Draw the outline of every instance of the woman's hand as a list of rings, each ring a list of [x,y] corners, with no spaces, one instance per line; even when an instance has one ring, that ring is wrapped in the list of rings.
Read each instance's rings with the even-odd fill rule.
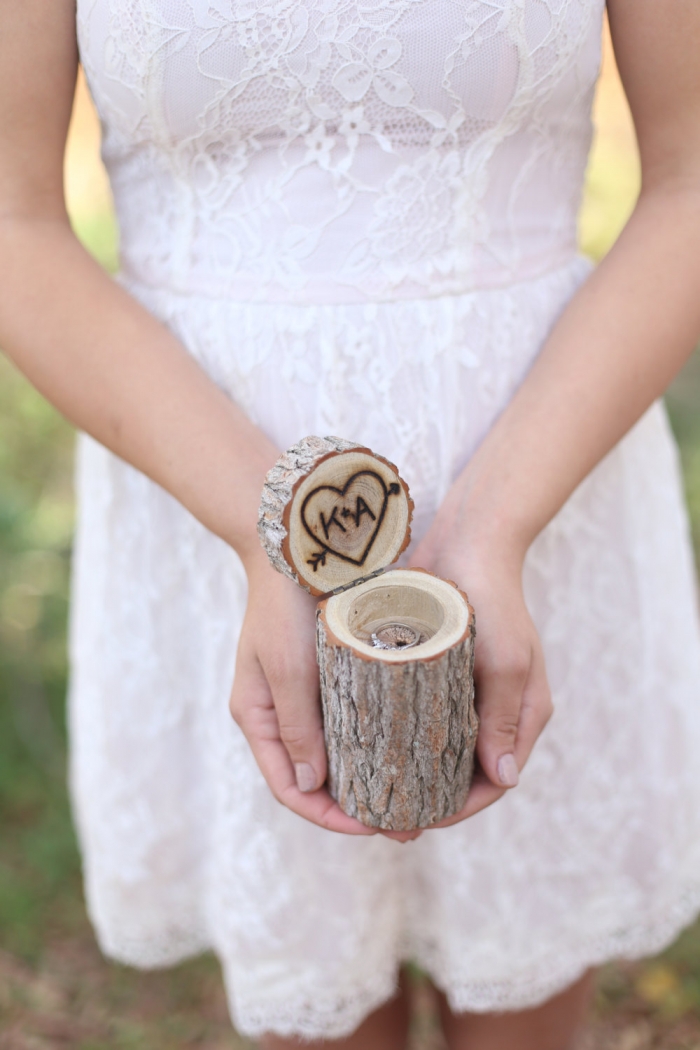
[[[231,714],[245,735],[260,769],[277,800],[306,819],[331,830],[353,834],[370,834],[370,830],[343,813],[324,787],[327,769],[319,694],[319,675],[315,655],[315,600],[261,562],[248,572],[249,590],[247,609],[239,641],[234,682],[230,704]]]
[[[477,770],[466,805],[460,812],[434,826],[443,827],[461,821],[490,805],[518,783],[518,777],[536,741],[552,714],[552,705],[540,640],[525,604],[521,583],[522,557],[516,546],[501,539],[472,539],[462,525],[457,499],[452,496],[441,509],[427,535],[412,554],[411,564],[429,569],[445,579],[453,580],[466,592],[475,611],[476,623],[475,669],[476,705],[480,720],[477,744]]]
[[[377,832],[343,813],[326,788],[327,764],[319,692],[319,677],[315,645],[315,613],[317,600],[271,569],[262,553],[253,566],[247,565],[249,585],[248,604],[239,642],[234,683],[230,704],[231,714],[245,735],[260,769],[276,799],[302,817],[329,830],[354,835],[371,835]],[[419,832],[385,834],[400,841],[417,837]]]

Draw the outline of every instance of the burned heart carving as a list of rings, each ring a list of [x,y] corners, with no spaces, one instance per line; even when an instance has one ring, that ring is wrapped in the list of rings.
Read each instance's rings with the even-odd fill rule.
[[[325,565],[327,555],[331,554],[359,566],[363,565],[381,528],[385,515],[389,497],[399,493],[400,487],[395,482],[387,486],[379,473],[369,470],[354,473],[342,488],[329,485],[320,486],[308,494],[301,507],[301,520],[307,533],[322,547],[308,562],[316,572],[319,564]]]

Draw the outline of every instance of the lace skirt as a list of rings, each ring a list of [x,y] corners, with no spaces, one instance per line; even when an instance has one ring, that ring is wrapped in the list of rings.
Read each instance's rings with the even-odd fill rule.
[[[237,638],[246,601],[246,580],[237,556],[153,483],[88,439],[80,442],[78,477],[80,511],[75,560],[70,717],[73,798],[84,858],[88,905],[103,951],[117,960],[143,967],[164,966],[211,947],[222,960],[234,1022],[241,1032],[340,1038],[393,993],[401,960],[417,961],[447,994],[454,1010],[518,1009],[543,1001],[603,959],[651,953],[663,947],[700,908],[700,644],[691,553],[676,453],[661,405],[656,405],[586,480],[530,549],[525,570],[526,597],[543,640],[556,709],[515,790],[492,808],[457,826],[400,845],[381,837],[351,838],[323,832],[275,802],[227,709]],[[366,443],[398,464],[416,500],[416,535],[422,535],[447,488],[517,387],[560,310],[587,272],[587,263],[577,260],[543,277],[506,288],[410,302],[312,306],[241,304],[135,286],[130,290],[173,329],[218,384],[283,448],[307,433],[334,433]]]

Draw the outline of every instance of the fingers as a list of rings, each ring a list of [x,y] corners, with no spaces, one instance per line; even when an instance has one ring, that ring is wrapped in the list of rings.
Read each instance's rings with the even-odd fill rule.
[[[547,679],[544,657],[540,644],[534,644],[531,654],[530,664],[520,698],[516,700],[519,711],[519,716],[514,740],[510,723],[511,706],[505,707],[505,716],[499,726],[497,711],[490,720],[487,711],[483,712],[478,736],[483,748],[490,749],[492,762],[501,747],[512,746],[517,770],[522,770],[539,736],[553,713],[551,694]],[[508,786],[496,784],[482,770],[477,770],[465,806],[456,814],[432,826],[430,830],[446,827],[461,822],[491,805],[505,794]],[[484,723],[492,728],[491,738],[484,743],[482,738]],[[480,764],[484,764],[480,753]]]
[[[506,789],[518,786],[519,768],[515,753],[520,718],[521,702],[531,663],[531,648],[524,645],[520,648],[513,648],[507,653],[485,651],[477,652],[475,680],[477,709],[480,717],[480,723],[477,744],[477,752],[481,766],[486,776],[497,788]]]
[[[284,649],[265,662],[262,669],[269,685],[278,722],[279,736],[294,766],[296,782],[300,792],[314,792],[324,784],[327,773],[327,763],[319,691],[319,675],[315,655],[315,648],[305,647],[300,651],[288,651]]]
[[[507,789],[517,786],[520,772],[524,766],[537,739],[551,716],[553,709],[543,653],[538,637],[534,636],[528,647],[513,651],[493,665],[488,656],[480,662],[478,676],[475,681],[480,722],[477,751],[481,766],[489,780],[497,787]]]
[[[327,767],[313,638],[315,624],[309,607],[281,601],[265,601],[244,627],[240,640],[231,707],[232,714],[247,738],[255,758],[276,799],[299,815],[322,827],[343,833],[366,835],[378,833],[343,813],[324,786]],[[518,616],[518,603],[502,605],[495,633],[487,629],[477,643],[475,678],[480,726],[476,749],[480,767],[463,811],[432,827],[444,827],[459,822],[490,805],[518,783],[519,775],[552,710],[541,645],[528,615]],[[402,843],[419,837],[420,829],[407,832],[380,832],[386,836]],[[274,632],[269,628],[271,607],[274,611]]]
[[[503,796],[507,789],[495,786],[482,771],[476,771],[465,806],[457,813],[431,826],[428,830],[433,830],[450,826],[459,823],[491,805]]]
[[[381,831],[381,834],[385,837],[403,844],[403,843],[416,840],[422,834],[425,829],[415,829],[410,831]]]
[[[272,573],[265,580],[265,591],[255,593],[256,600],[249,607],[240,642],[239,651],[254,658],[258,674],[262,673],[270,687],[274,711],[277,717],[276,738],[281,740],[293,763],[297,785],[302,792],[312,793],[325,783],[327,768],[319,695],[319,673],[315,655],[315,624],[316,604],[310,596],[291,588],[288,581],[276,579]]]
[[[522,770],[538,738],[553,714],[553,704],[547,676],[544,656],[541,646],[538,641],[533,647],[532,656],[529,673],[523,690],[515,752],[518,768]]]
[[[243,646],[239,648],[234,686],[230,704],[232,716],[245,734],[259,768],[277,800],[302,817],[328,830],[346,834],[363,835],[376,834],[375,829],[367,828],[358,821],[344,814],[325,788],[320,788],[312,792],[304,792],[299,789],[292,760],[281,738],[280,729],[270,687],[256,657]]]

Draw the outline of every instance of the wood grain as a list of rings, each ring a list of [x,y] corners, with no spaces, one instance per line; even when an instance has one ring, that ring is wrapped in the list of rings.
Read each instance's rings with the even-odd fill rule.
[[[413,505],[407,487],[392,464],[368,449],[336,437],[307,437],[287,451],[267,475],[259,514],[258,529],[261,541],[274,567],[315,595],[323,595],[366,576],[396,560],[409,541]]]

